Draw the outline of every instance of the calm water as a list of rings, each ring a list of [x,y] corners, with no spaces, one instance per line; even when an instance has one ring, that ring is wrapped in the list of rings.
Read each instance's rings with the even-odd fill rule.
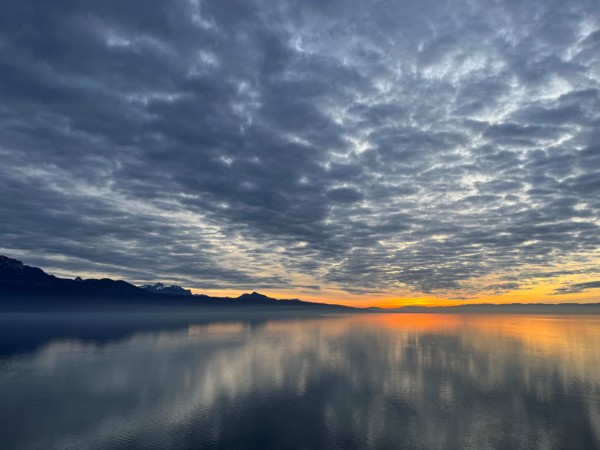
[[[308,318],[280,320],[223,321],[190,324],[140,320],[128,329],[126,317],[108,321],[104,335],[102,320],[68,326],[65,321],[48,325],[45,321],[4,317],[4,346],[0,355],[0,445],[1,449],[104,448],[359,449],[600,449],[600,317],[409,315],[405,314]],[[29,342],[17,339],[17,332],[35,335]]]

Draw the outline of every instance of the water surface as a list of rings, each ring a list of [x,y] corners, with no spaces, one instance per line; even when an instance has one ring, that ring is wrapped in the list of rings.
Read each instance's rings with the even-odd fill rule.
[[[600,449],[600,317],[558,316],[393,314],[302,318],[170,322],[158,318],[127,328],[127,317],[95,319],[87,325],[80,317],[70,329],[62,317],[60,326],[49,327],[46,320],[10,319],[21,335],[26,332],[44,337],[7,351],[12,338],[4,337],[4,351],[0,357],[0,439],[3,449],[104,448],[351,449]],[[116,322],[122,325],[118,332],[92,333],[90,329],[114,329]]]

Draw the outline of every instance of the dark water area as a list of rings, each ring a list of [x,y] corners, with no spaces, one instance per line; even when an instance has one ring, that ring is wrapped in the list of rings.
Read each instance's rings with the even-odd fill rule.
[[[265,314],[238,317],[213,315],[201,317],[133,314],[63,315],[2,314],[0,320],[0,448],[5,449],[186,449],[190,448],[269,449],[600,449],[600,316],[566,316],[398,314],[285,317]]]

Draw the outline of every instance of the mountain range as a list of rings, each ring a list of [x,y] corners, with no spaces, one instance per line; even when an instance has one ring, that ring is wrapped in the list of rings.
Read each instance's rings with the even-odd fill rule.
[[[238,297],[213,297],[205,295],[195,295],[189,290],[176,285],[167,286],[161,283],[140,286],[136,286],[125,281],[106,278],[100,279],[84,279],[80,277],[73,279],[60,278],[46,273],[40,268],[28,266],[17,260],[0,255],[0,308],[14,310],[49,309],[76,308],[119,307],[138,310],[147,307],[165,307],[214,306],[241,307],[253,306],[294,308],[345,311],[357,310],[346,306],[308,302],[295,299],[278,300],[256,292],[242,294]]]

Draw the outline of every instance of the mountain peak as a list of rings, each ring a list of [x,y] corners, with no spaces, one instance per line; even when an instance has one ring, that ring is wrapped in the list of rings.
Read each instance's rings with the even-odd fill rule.
[[[169,294],[191,296],[192,294],[189,289],[185,289],[179,286],[175,285],[167,286],[160,282],[158,282],[153,285],[144,285],[140,288],[153,292],[163,294]]]
[[[238,299],[241,300],[275,300],[265,295],[259,293],[255,291],[251,292],[253,293],[245,293],[239,296]]]
[[[15,259],[9,258],[3,255],[0,255],[0,269],[21,270],[25,267],[23,263],[22,262]]]
[[[15,282],[49,283],[53,283],[57,281],[56,277],[49,275],[39,268],[27,266],[20,261],[15,259],[0,255],[0,280]]]

